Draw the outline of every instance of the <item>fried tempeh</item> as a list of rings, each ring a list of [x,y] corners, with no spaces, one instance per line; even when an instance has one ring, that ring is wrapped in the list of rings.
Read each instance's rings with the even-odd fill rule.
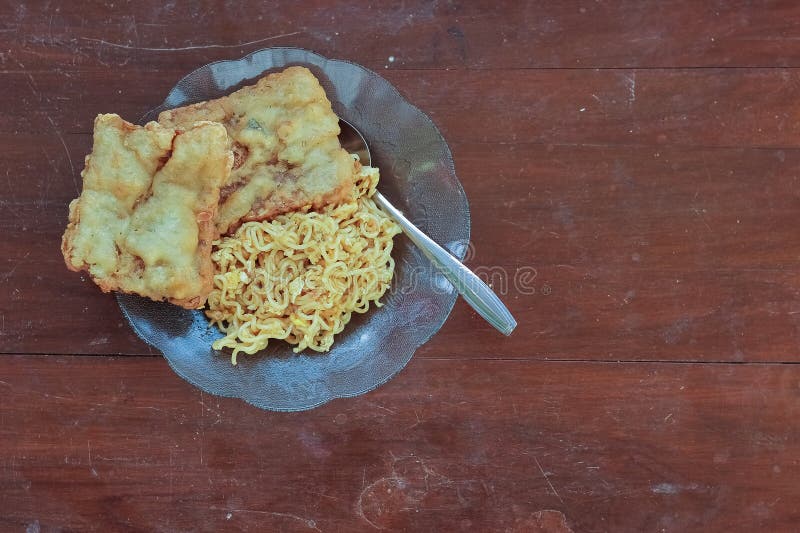
[[[254,85],[245,87],[225,97],[162,112],[158,122],[167,127],[185,127],[199,120],[209,120],[223,124],[227,130],[230,145],[235,157],[233,169],[221,192],[219,212],[216,221],[220,234],[232,233],[243,221],[272,219],[279,214],[302,209],[317,209],[346,198],[352,186],[355,169],[354,161],[340,145],[338,120],[320,83],[309,70],[303,67],[290,67],[283,71],[263,77]]]
[[[102,114],[95,119],[93,151],[86,159],[81,196],[70,203],[68,226],[62,240],[62,251],[68,268],[77,271],[85,270],[103,291],[119,291],[139,294],[157,300],[166,300],[187,308],[197,308],[203,305],[212,287],[213,268],[210,257],[211,242],[218,237],[213,221],[217,211],[220,187],[228,178],[233,160],[224,126],[209,122],[198,122],[175,129],[152,122],[143,127],[130,124],[114,114]]]

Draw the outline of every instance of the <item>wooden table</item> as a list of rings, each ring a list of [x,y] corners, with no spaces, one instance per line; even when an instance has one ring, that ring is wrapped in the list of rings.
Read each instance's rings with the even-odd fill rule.
[[[796,2],[593,2],[385,2],[329,6],[326,2],[192,3],[148,1],[4,3],[0,8],[0,173],[0,412],[0,529],[16,531],[97,530],[408,531],[665,531],[792,530],[800,518],[800,230],[800,5]],[[503,297],[521,325],[509,339],[498,335],[461,301],[444,327],[394,380],[373,392],[301,413],[277,414],[202,393],[173,374],[164,360],[131,332],[111,295],[103,295],[85,277],[65,271],[59,248],[69,201],[77,195],[95,114],[112,111],[133,120],[160,101],[180,77],[198,66],[270,46],[299,46],[376,69],[433,118],[449,142],[471,206],[474,250],[469,266],[531,272],[524,290],[510,282]]]

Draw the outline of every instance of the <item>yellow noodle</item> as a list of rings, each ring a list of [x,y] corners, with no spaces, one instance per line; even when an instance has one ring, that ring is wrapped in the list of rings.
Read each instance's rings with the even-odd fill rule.
[[[379,177],[378,169],[364,166],[356,177],[356,185],[350,198],[340,205],[327,207],[321,212],[296,212],[282,215],[269,222],[250,222],[243,225],[231,236],[215,242],[212,257],[215,267],[214,288],[209,297],[206,315],[226,335],[212,344],[215,349],[231,348],[233,365],[239,353],[253,354],[265,348],[270,339],[281,339],[294,345],[295,353],[307,348],[321,352],[328,351],[334,342],[334,336],[342,331],[354,312],[365,313],[372,302],[380,308],[379,300],[391,283],[395,263],[391,256],[393,237],[401,231],[398,225],[380,210],[372,199]]]

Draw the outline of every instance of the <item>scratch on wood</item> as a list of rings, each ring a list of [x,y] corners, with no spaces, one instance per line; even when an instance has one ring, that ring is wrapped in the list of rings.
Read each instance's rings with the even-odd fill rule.
[[[8,196],[9,198],[13,196],[14,188],[10,177],[11,169],[7,167],[6,174],[6,181],[8,186],[9,194]],[[18,211],[11,207],[11,202],[3,202],[3,207],[8,210],[17,217],[21,217]]]
[[[321,532],[321,530],[317,526],[315,520],[288,513],[269,511],[265,511],[249,509],[226,509],[213,506],[212,505],[211,510],[224,510],[230,513],[246,513],[280,517],[283,518],[288,518],[302,522],[309,528]]]
[[[697,491],[703,489],[698,484],[694,483],[688,485],[684,485],[668,483],[659,483],[659,484],[651,486],[650,491],[655,494],[660,494],[673,495],[678,494],[684,491]]]
[[[302,33],[301,31],[289,32],[291,33],[280,34],[257,40],[242,43],[230,44],[218,44],[196,45],[181,47],[144,47],[128,45],[106,41],[102,39],[98,39],[83,37],[81,39],[87,41],[96,42],[110,47],[134,50],[153,51],[177,51],[218,48],[239,48],[261,43],[285,37],[293,36]]]
[[[528,225],[521,223],[511,219],[500,219],[501,221],[514,226],[518,227],[523,230],[528,231],[529,229]]]
[[[137,45],[140,43],[140,39],[138,31],[138,26],[137,24],[135,15],[132,15],[132,27],[135,37]]]
[[[40,204],[42,208],[44,208],[51,185],[53,180],[45,175],[45,183],[42,189],[42,194],[40,198]],[[48,152],[41,147],[41,152],[44,157],[48,162],[50,166],[57,175],[58,172],[58,168],[54,160],[50,156]]]
[[[416,422],[407,428],[406,429],[406,430],[410,430],[416,427],[422,423],[423,421],[420,417],[416,409],[413,410],[416,420]]]
[[[379,530],[388,528],[383,522],[391,513],[426,510],[425,511],[462,509],[473,505],[472,497],[478,485],[482,486],[486,497],[491,494],[483,480],[474,479],[455,480],[435,470],[427,464],[425,460],[413,453],[398,457],[389,449],[388,474],[376,480],[362,488],[352,507],[355,515],[374,528]],[[435,491],[440,505],[433,507],[424,504],[431,491]],[[450,498],[449,502],[440,500],[445,494]]]
[[[372,402],[367,402],[368,405],[375,407],[379,409],[387,412],[393,415],[397,415],[397,412],[393,410],[376,403]]]
[[[33,95],[41,102],[46,99],[42,97],[34,78],[32,74],[22,62],[16,58],[12,57],[14,61],[20,68],[27,78],[27,83]]]
[[[201,408],[200,427],[199,431],[200,439],[199,447],[200,459],[200,464],[204,465],[203,449],[204,447],[204,416],[205,408],[204,399],[204,395],[202,390],[200,390],[200,400]]]
[[[39,92],[34,83],[32,83],[32,77],[29,73],[28,75],[29,81],[27,81],[27,84],[32,93],[36,98],[38,100],[41,102],[42,100],[41,94]]]
[[[335,501],[342,501],[341,499],[321,492],[313,491],[309,491],[309,493],[313,494]]]
[[[98,478],[99,476],[98,472],[96,470],[93,465],[92,458],[90,441],[88,439],[87,441],[88,463],[89,464],[90,472],[91,473],[93,477]]]
[[[136,409],[143,409],[152,410],[160,412],[164,412],[164,410],[154,406],[135,406]]]
[[[363,498],[371,489],[379,484],[396,478],[388,478],[384,477],[377,480],[364,488],[359,495],[358,499],[356,500],[355,509],[356,514],[368,524],[374,528],[380,530],[384,529],[370,520],[365,514],[363,508]]]
[[[635,102],[636,98],[636,75],[635,71],[631,73],[631,76],[624,76],[627,83],[628,87],[629,94],[628,101],[629,106]]]
[[[7,281],[14,273],[22,262],[26,259],[27,259],[30,254],[29,250],[22,258],[16,262],[12,268],[6,273],[2,276],[2,281]]]
[[[696,207],[692,207],[691,210],[696,214],[694,215],[698,216],[707,228],[708,230],[713,232],[713,230],[707,221],[704,215],[706,211],[705,209],[700,210],[702,209]]]
[[[70,166],[71,174],[70,174],[76,191],[76,195],[80,193],[75,175],[75,168],[71,156],[64,139],[62,135],[58,129],[57,129],[53,120],[48,114],[47,119],[50,123],[53,129],[61,143],[68,160]]]
[[[535,462],[537,466],[547,483],[550,488],[553,492],[558,498],[563,506],[564,502],[560,495],[551,482],[548,476],[542,467],[539,461],[536,456],[533,456]]]

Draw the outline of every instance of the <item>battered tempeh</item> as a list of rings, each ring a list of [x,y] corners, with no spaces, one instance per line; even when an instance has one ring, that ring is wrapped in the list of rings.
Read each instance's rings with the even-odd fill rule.
[[[354,161],[340,145],[338,120],[319,82],[309,70],[303,67],[291,67],[279,73],[271,74],[248,86],[222,98],[162,112],[158,119],[163,126],[184,127],[200,120],[208,120],[221,123],[225,126],[235,159],[230,177],[221,192],[219,213],[216,220],[218,231],[223,234],[232,232],[244,221],[272,219],[277,215],[291,211],[311,208],[316,209],[346,198],[352,186],[355,169]]]
[[[224,126],[208,122],[193,123],[176,130],[152,122],[143,127],[132,125],[114,114],[103,114],[95,119],[93,152],[86,158],[81,196],[70,204],[68,226],[62,240],[62,250],[68,268],[75,271],[86,270],[104,292],[115,290],[139,294],[157,300],[167,300],[187,308],[201,308],[212,287],[213,268],[210,257],[211,242],[218,237],[213,221],[217,210],[220,187],[228,178],[233,160]]]

